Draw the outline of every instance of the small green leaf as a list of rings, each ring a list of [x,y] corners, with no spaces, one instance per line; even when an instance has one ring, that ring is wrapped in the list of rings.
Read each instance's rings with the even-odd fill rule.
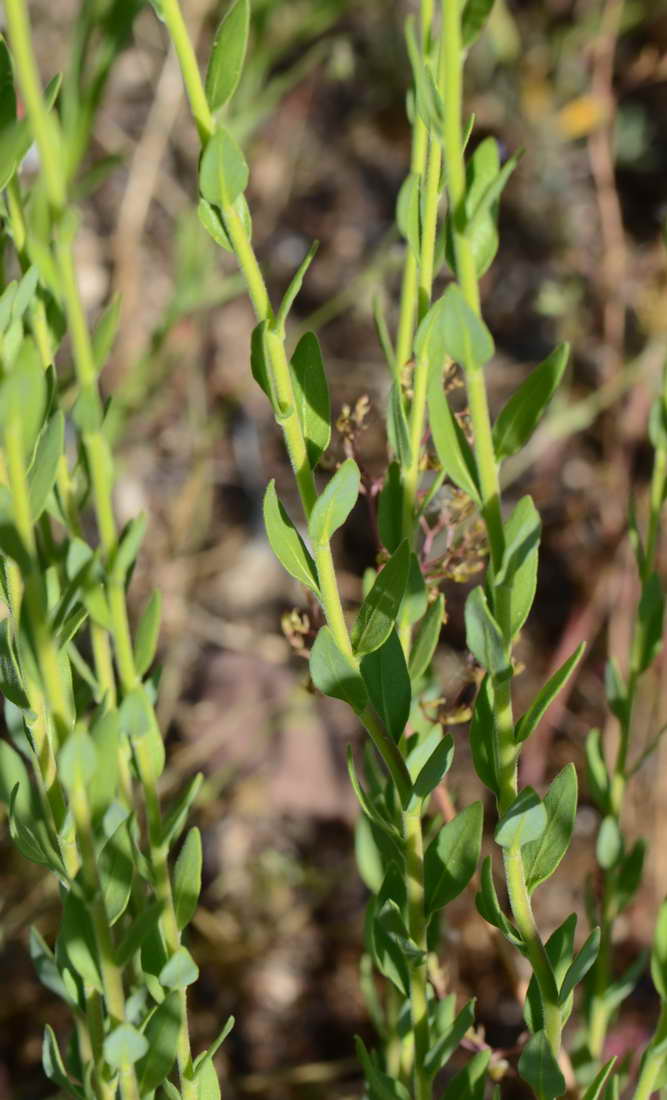
[[[397,461],[392,461],[389,465],[382,490],[380,492],[378,502],[378,522],[382,543],[391,554],[395,551],[403,538],[402,524],[403,506],[403,491],[400,466]]]
[[[518,795],[510,807],[500,820],[495,831],[495,840],[501,847],[509,848],[515,845],[522,847],[532,841],[536,841],[544,832],[548,823],[547,810],[532,787],[526,787]]]
[[[248,182],[248,167],[241,150],[232,136],[224,127],[220,127],[207,143],[200,163],[199,184],[202,197],[213,206],[230,207],[245,190]]]
[[[29,703],[23,689],[11,634],[10,622],[7,618],[0,621],[0,691],[5,698],[9,700],[21,710],[29,710]],[[9,802],[9,794],[14,784],[12,783],[5,788],[6,792],[5,802]]]
[[[404,540],[378,575],[370,591],[363,602],[352,631],[352,642],[355,652],[361,655],[371,653],[384,644],[393,629],[405,592],[410,564],[410,549],[408,541]]]
[[[297,412],[306,443],[310,466],[313,470],[329,445],[331,433],[331,411],[329,390],[319,343],[315,334],[307,331],[300,339],[292,356],[291,363]]]
[[[579,662],[585,650],[585,645],[583,641],[572,654],[542,688],[527,711],[517,723],[515,730],[515,741],[520,744],[529,737],[542,719],[551,703],[558,694],[569,678]]]
[[[491,673],[492,677],[499,682],[508,679],[512,673],[505,644],[500,629],[489,608],[485,592],[482,586],[477,586],[470,593],[466,601],[465,610],[466,640],[468,648],[480,665]]]
[[[178,1048],[178,1042],[182,1019],[181,996],[176,990],[167,995],[149,1019],[144,1032],[148,1048],[144,1056],[137,1066],[137,1075],[141,1096],[149,1096],[157,1087],[163,1083],[170,1072],[175,1061]]]
[[[663,1003],[667,1001],[667,899],[661,905],[658,914],[655,929],[651,959],[651,976],[656,989]]]
[[[122,532],[111,565],[111,571],[115,578],[124,581],[135,562],[145,534],[147,525],[147,518],[145,514],[141,513],[128,522]]]
[[[499,461],[516,453],[528,442],[560,383],[566,367],[569,355],[569,345],[563,344],[556,348],[546,360],[536,367],[510,398],[499,414],[493,428],[493,439],[496,456]]]
[[[432,1077],[444,1067],[457,1049],[461,1041],[469,1030],[475,1025],[475,1000],[470,1000],[444,1033],[438,1037],[437,1041],[430,1049],[425,1059],[424,1066],[426,1073]]]
[[[391,386],[389,404],[387,412],[387,431],[392,452],[396,455],[399,465],[403,468],[409,467],[412,460],[412,450],[408,424],[404,406],[401,387],[398,381],[394,381]]]
[[[551,784],[544,798],[544,805],[547,816],[547,825],[540,837],[524,845],[522,849],[522,854],[527,888],[529,895],[556,870],[569,846],[575,823],[577,804],[577,778],[575,766],[570,762],[556,777]]]
[[[582,1100],[599,1100],[603,1096],[609,1075],[616,1062],[616,1056],[612,1056],[602,1067],[582,1095]]]
[[[515,507],[510,518],[504,525],[505,544],[502,562],[496,578],[496,585],[506,585],[510,592],[514,585],[515,579],[524,566],[526,561],[534,552],[539,545],[541,528],[540,516],[530,496],[522,497]]]
[[[509,941],[522,950],[524,945],[522,940],[517,931],[506,916],[500,906],[494,884],[491,857],[485,857],[482,866],[480,877],[480,891],[476,894],[475,901],[478,912],[486,921],[499,929]]]
[[[607,815],[603,820],[599,829],[596,847],[596,857],[599,864],[604,870],[609,870],[620,860],[623,854],[623,840],[617,820],[613,815]]]
[[[190,781],[182,793],[165,816],[161,842],[169,846],[177,840],[185,825],[189,813],[203,783],[203,773],[198,773]]]
[[[335,531],[345,522],[357,501],[360,485],[360,471],[354,459],[347,459],[338,469],[318,498],[309,519],[309,533],[313,544],[327,545]]]
[[[117,948],[115,954],[116,963],[120,967],[125,967],[135,953],[139,951],[145,939],[151,934],[155,933],[158,928],[158,923],[163,910],[163,904],[159,902],[153,902],[138,915]]]
[[[423,573],[417,555],[411,551],[406,589],[401,606],[401,614],[409,624],[413,625],[420,621],[428,609],[428,595]]]
[[[648,669],[662,648],[662,642],[664,611],[664,605],[665,601],[659,577],[656,573],[652,573],[644,584],[638,610],[638,623],[637,638],[634,646],[633,663],[639,675]]]
[[[440,370],[431,373],[428,389],[428,399],[429,417],[433,440],[439,460],[443,469],[452,482],[478,504],[480,500],[476,462],[472,449],[451,410],[443,388]]]
[[[485,24],[493,6],[494,0],[465,0],[461,20],[461,32],[464,47],[469,47],[479,35]]]
[[[102,370],[111,352],[119,328],[121,311],[121,295],[117,293],[103,312],[96,325],[93,336],[93,353],[97,370]]]
[[[426,332],[430,336],[429,346],[433,354],[427,356],[432,367],[441,367],[445,355],[467,369],[480,369],[493,357],[495,349],[491,334],[477,313],[471,308],[458,285],[451,283],[442,297],[431,309],[417,331],[415,349],[419,358]],[[422,328],[435,311],[435,316],[426,329]]]
[[[48,498],[56,479],[59,460],[64,450],[64,414],[58,409],[49,420],[41,433],[37,443],[34,459],[28,474],[31,516],[34,524],[39,519],[46,506]]]
[[[89,734],[80,729],[71,733],[59,755],[58,774],[63,784],[69,791],[78,784],[85,787],[95,775],[97,759],[95,745]]]
[[[121,824],[107,841],[99,858],[99,870],[105,907],[110,925],[114,925],[126,910],[130,897],[133,879],[134,853],[127,825]]]
[[[493,688],[491,677],[487,674],[481,683],[475,704],[470,730],[470,743],[474,767],[481,781],[494,793],[498,794],[495,759],[495,719],[492,702]]]
[[[45,1028],[42,1047],[42,1064],[46,1077],[67,1094],[73,1096],[78,1099],[83,1100],[84,1094],[68,1076],[53,1029],[48,1024]]]
[[[275,483],[272,479],[267,488],[263,507],[265,527],[272,550],[287,572],[299,582],[319,596],[319,584],[316,566],[304,542],[278,498],[275,487]]]
[[[426,913],[430,914],[445,906],[462,892],[476,870],[480,854],[483,819],[483,811],[481,801],[468,806],[442,828],[426,850],[424,864]]]
[[[587,772],[587,781],[590,794],[595,804],[602,813],[606,814],[609,809],[610,779],[603,751],[601,735],[599,729],[593,729],[588,734],[585,745]]]
[[[396,222],[401,233],[407,242],[416,260],[420,263],[421,243],[420,177],[414,173],[410,173],[406,178],[401,186],[397,200],[396,213]]]
[[[599,928],[595,928],[590,934],[568,970],[561,986],[559,994],[559,1003],[563,1006],[576,986],[580,983],[596,961],[599,952],[601,932]]]
[[[138,1061],[145,1055],[148,1049],[148,1042],[144,1035],[128,1023],[123,1023],[115,1028],[104,1041],[103,1050],[106,1061],[115,1069],[121,1069]]]
[[[345,701],[359,714],[365,708],[367,701],[367,694],[361,674],[352,659],[341,652],[337,645],[329,627],[325,626],[320,629],[311,651],[310,662],[310,674],[315,687],[324,694]]]
[[[101,994],[103,993],[102,981],[98,964],[96,942],[92,919],[83,901],[70,890],[65,898],[57,943],[56,957],[62,973],[62,959],[64,955],[70,966],[84,982]]]
[[[404,731],[409,717],[412,700],[410,680],[403,650],[397,632],[393,629],[383,644],[377,649],[363,657],[361,661],[361,674],[369,696],[374,707],[393,739],[398,742]]]
[[[289,284],[275,318],[275,322],[272,328],[278,332],[282,332],[293,304],[302,287],[303,281],[319,247],[319,241],[314,241],[311,245]],[[309,334],[316,340],[313,333]]]
[[[175,989],[183,989],[195,982],[199,974],[198,968],[189,952],[185,947],[181,946],[168,960],[161,970],[159,976],[160,983],[166,988]]]
[[[486,1073],[492,1053],[488,1048],[477,1052],[460,1071],[451,1079],[441,1095],[441,1100],[483,1100],[485,1091]]]
[[[234,247],[227,231],[224,216],[221,210],[204,199],[200,197],[197,208],[197,214],[200,223],[205,230],[218,245],[230,253],[234,253]],[[244,231],[248,239],[252,239],[252,222],[250,210],[245,195],[241,193],[237,197],[231,207],[240,219]]]
[[[37,350],[31,338],[25,338],[21,344],[16,360],[11,368],[0,381],[0,438],[4,436],[10,424],[21,424],[21,442],[26,460],[31,456],[35,443],[43,425],[47,400],[46,376],[41,364]]]
[[[159,635],[162,605],[162,597],[160,591],[154,590],[143,612],[138,624],[135,639],[135,665],[138,676],[142,677],[147,672],[155,657]]]
[[[194,827],[189,831],[175,864],[173,880],[174,904],[176,918],[179,929],[185,928],[192,918],[196,910],[201,889],[202,859],[201,835],[198,828]]]
[[[529,1039],[522,1052],[518,1065],[520,1075],[535,1092],[539,1100],[552,1100],[563,1095],[566,1090],[566,1083],[544,1031],[539,1031]]]
[[[454,754],[454,745],[451,737],[447,734],[437,746],[421,769],[413,785],[414,794],[423,799],[429,797],[432,792],[440,783],[451,767]]]
[[[249,0],[235,0],[224,16],[218,27],[213,44],[206,76],[205,87],[206,96],[211,111],[216,112],[230,100],[236,90],[243,68],[249,34],[250,6]]]
[[[571,964],[574,953],[574,940],[577,922],[577,914],[570,914],[545,942],[545,950],[557,991]],[[542,997],[536,977],[533,972],[528,986],[524,1007],[524,1018],[531,1033],[538,1033],[544,1026],[544,1015]],[[568,998],[564,998],[561,1008],[561,1016],[564,1024],[568,1018],[570,1005],[565,1004]]]
[[[417,683],[427,672],[438,644],[444,616],[444,596],[440,595],[429,605],[410,653],[409,668],[410,677],[413,683]]]

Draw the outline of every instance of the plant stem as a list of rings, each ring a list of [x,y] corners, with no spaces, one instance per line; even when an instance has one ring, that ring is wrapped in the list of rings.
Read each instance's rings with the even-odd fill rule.
[[[665,1055],[664,1049],[656,1050],[667,1041],[667,1004],[663,1003],[655,1033],[643,1057],[637,1085],[632,1100],[648,1100],[656,1089],[656,1081],[661,1069],[664,1065]]]
[[[416,809],[404,812],[403,820],[406,860],[406,873],[408,928],[410,935],[416,946],[426,954],[428,949],[424,897],[424,859],[422,825],[422,807],[421,801]],[[424,1068],[430,1045],[429,1030],[427,962],[425,957],[423,961],[410,967],[410,998],[412,1029],[414,1040],[414,1049],[412,1073],[415,1100],[432,1100],[431,1080]]]
[[[214,132],[215,122],[209,107],[192,42],[185,24],[178,0],[161,0],[161,14],[176,52],[194,119],[197,126],[201,143],[205,145]]]

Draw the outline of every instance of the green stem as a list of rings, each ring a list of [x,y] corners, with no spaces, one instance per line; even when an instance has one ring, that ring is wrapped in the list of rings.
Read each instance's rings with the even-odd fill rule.
[[[427,943],[427,924],[425,914],[424,887],[424,859],[422,825],[422,806],[420,802],[418,808],[403,813],[403,826],[405,843],[408,929],[416,946],[426,954],[420,965],[411,964],[410,969],[410,1004],[414,1049],[412,1073],[414,1100],[432,1100],[431,1078],[424,1069],[430,1045],[428,1008]]]
[[[558,992],[550,963],[544,946],[538,933],[526,884],[521,849],[517,844],[504,851],[504,859],[507,885],[512,911],[516,925],[526,945],[526,952],[537,981],[540,991],[544,1014],[544,1028],[554,1054],[558,1055],[561,1043],[562,1018],[558,1000]]]
[[[665,1055],[664,1050],[654,1053],[658,1047],[667,1040],[667,1004],[662,1003],[659,1020],[652,1040],[644,1055],[636,1088],[634,1093],[633,1100],[648,1100],[656,1089],[656,1081],[665,1061]]]
[[[203,145],[209,140],[215,129],[215,121],[209,107],[193,45],[183,18],[178,0],[160,0],[161,14],[176,52],[194,119]]]
[[[15,68],[40,155],[42,173],[50,205],[58,212],[64,208],[66,200],[63,167],[61,163],[61,145],[54,116],[49,113],[43,98],[40,79],[32,45],[30,27],[25,0],[5,0],[4,8],[9,31]]]

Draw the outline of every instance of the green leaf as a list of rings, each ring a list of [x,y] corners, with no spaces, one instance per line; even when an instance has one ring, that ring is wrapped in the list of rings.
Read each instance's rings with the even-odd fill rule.
[[[515,730],[515,741],[520,744],[529,737],[542,719],[551,703],[570,677],[583,655],[586,643],[582,642],[572,654],[542,688],[527,711],[517,723]]]
[[[366,792],[359,781],[351,749],[348,745],[347,758],[347,766],[352,787],[362,810],[368,819],[394,841],[399,838],[399,834],[389,819],[383,815],[383,811],[377,799],[373,800]],[[396,853],[392,852],[392,856]]]
[[[62,412],[58,409],[47,423],[38,439],[34,459],[29,471],[28,478],[31,516],[34,524],[39,519],[44,510],[56,479],[59,460],[64,450],[64,418]]]
[[[566,1088],[565,1080],[552,1051],[548,1040],[544,1031],[539,1031],[530,1038],[523,1050],[518,1063],[519,1074],[535,1092],[539,1100],[554,1100],[565,1092]]]
[[[149,783],[157,782],[165,767],[165,752],[163,740],[152,708],[148,700],[145,687],[142,686],[134,689],[126,695],[121,704],[119,710],[122,730],[130,741],[142,780]]]
[[[442,385],[440,371],[436,370],[431,373],[428,388],[428,398],[429,418],[433,440],[439,460],[443,469],[452,482],[476,502],[480,503],[480,495],[476,462],[473,451],[456,419],[452,413]]]
[[[646,841],[640,837],[633,845],[629,852],[622,859],[616,873],[615,901],[616,911],[620,913],[632,900],[641,883],[646,853]]]
[[[174,904],[176,918],[179,929],[185,928],[192,918],[196,910],[201,889],[202,861],[202,852],[201,835],[198,828],[193,827],[189,831],[175,864],[173,880]]]
[[[25,338],[22,343],[15,362],[11,369],[6,373],[0,382],[0,437],[4,436],[10,424],[21,423],[21,441],[25,458],[29,460],[39,434],[43,425],[47,402],[46,376],[41,364],[37,350],[31,338]]]
[[[398,743],[403,733],[409,717],[412,700],[410,680],[403,650],[397,632],[393,629],[382,645],[377,649],[363,657],[361,661],[361,675],[371,701],[391,737]]]
[[[424,1062],[424,1068],[427,1074],[432,1077],[444,1067],[457,1049],[461,1041],[469,1030],[475,1025],[475,1000],[470,1000],[452,1023],[429,1050]]]
[[[410,555],[410,560],[405,594],[401,606],[401,614],[405,616],[407,622],[413,625],[421,620],[428,607],[428,596],[423,573],[417,556],[413,551]]]
[[[605,815],[609,810],[610,778],[604,756],[601,735],[599,729],[593,729],[588,734],[585,745],[585,750],[587,770],[587,783],[591,797],[598,809]]]
[[[13,645],[9,618],[0,621],[0,691],[5,698],[9,700],[21,710],[29,710],[29,703],[23,689]],[[6,797],[4,801],[8,802],[13,783],[6,790]]]
[[[647,953],[643,950],[620,978],[608,986],[604,994],[604,1002],[606,1011],[610,1016],[635,989],[645,970],[647,959]]]
[[[314,241],[311,245],[289,284],[275,318],[275,322],[272,328],[278,332],[284,331],[284,327],[291,308],[302,287],[303,281],[319,247],[319,241]],[[315,339],[314,334],[309,334]]]
[[[425,908],[428,915],[445,906],[462,892],[476,870],[480,854],[483,819],[483,808],[479,801],[468,806],[441,829],[426,851],[424,863],[425,891]]]
[[[491,1052],[488,1048],[475,1054],[463,1068],[449,1082],[442,1094],[442,1100],[483,1100],[484,1095],[487,1069],[491,1056]]]
[[[487,674],[481,683],[475,704],[470,730],[470,743],[474,767],[480,779],[494,794],[498,794],[498,783],[496,775],[495,754],[495,720],[492,701],[493,689],[491,677]]]
[[[258,323],[251,334],[251,372],[256,382],[269,400],[275,414],[279,414],[279,406],[276,395],[274,394],[267,360],[266,337],[269,323],[265,320]]]
[[[292,356],[291,363],[297,412],[304,436],[311,470],[315,468],[321,456],[329,446],[331,431],[331,411],[329,390],[319,343],[315,333],[307,332],[301,337]]]
[[[361,1038],[355,1035],[355,1042],[358,1059],[361,1063],[368,1086],[369,1094],[369,1100],[410,1100],[410,1095],[402,1083],[390,1077],[379,1069],[369,1055]]]
[[[224,127],[220,127],[207,143],[200,163],[199,178],[200,192],[204,199],[213,205],[224,208],[232,205],[240,194],[245,191],[248,181],[248,167],[240,148],[232,136]]]
[[[45,1026],[42,1048],[42,1064],[46,1077],[69,1095],[83,1100],[84,1094],[70,1079],[65,1068],[55,1034],[49,1024]]]
[[[147,1096],[162,1083],[170,1072],[175,1061],[182,1018],[181,996],[176,990],[167,995],[150,1018],[144,1032],[148,1047],[147,1051],[137,1067],[137,1075],[141,1096]]]
[[[410,565],[410,549],[408,541],[404,540],[387,563],[379,573],[370,591],[363,602],[352,631],[352,642],[355,652],[361,655],[371,653],[382,646],[393,630],[405,592]]]
[[[604,870],[610,870],[621,858],[623,854],[623,840],[617,819],[611,815],[607,815],[603,820],[599,829],[596,847],[596,857],[599,864]]]
[[[309,533],[313,544],[327,545],[333,534],[345,522],[357,501],[360,485],[360,471],[354,459],[347,459],[339,468],[318,498],[311,514],[309,522]]]
[[[599,928],[595,928],[590,934],[568,970],[561,986],[559,994],[559,1003],[563,1005],[576,986],[580,983],[596,961],[599,952],[601,932]]]
[[[400,188],[396,208],[396,222],[402,235],[406,240],[416,260],[420,262],[421,242],[421,219],[420,176],[412,172],[406,178]]]
[[[403,468],[409,467],[412,460],[412,450],[408,423],[403,402],[402,391],[399,382],[395,381],[391,385],[389,404],[387,412],[387,430],[391,449],[397,457],[399,465]]]
[[[207,101],[212,112],[216,112],[230,100],[236,90],[243,68],[249,34],[250,8],[249,0],[235,0],[224,16],[218,27],[213,44],[206,76],[205,87]]]
[[[524,625],[532,606],[536,590],[541,523],[540,518],[530,497],[526,496],[519,501],[504,525],[505,542],[506,546],[503,559],[502,572],[506,595],[509,605],[509,637],[512,641]]]
[[[119,539],[117,548],[113,556],[111,571],[114,577],[124,581],[135,562],[145,535],[147,524],[147,518],[145,514],[141,513],[128,522],[123,530]]]
[[[115,1028],[104,1041],[103,1050],[106,1061],[115,1069],[119,1070],[126,1066],[134,1064],[140,1060],[146,1053],[148,1049],[148,1042],[145,1036],[131,1025],[127,1023],[123,1023]]]
[[[125,913],[130,897],[133,879],[134,853],[128,829],[125,824],[121,824],[106,843],[99,858],[99,869],[105,908],[111,926]]]
[[[121,295],[116,293],[109,304],[103,312],[96,325],[93,336],[93,353],[97,370],[100,371],[105,365],[110,354],[119,328],[121,309]]]
[[[543,802],[539,798],[536,792],[530,787],[526,787],[521,791],[499,822],[495,831],[495,840],[502,848],[509,848],[515,845],[522,847],[530,842],[538,839],[544,832],[548,823],[547,812]]]
[[[135,666],[138,676],[142,677],[148,670],[154,659],[158,643],[162,606],[162,596],[158,590],[154,590],[143,612],[136,630],[135,643]]]
[[[605,1087],[610,1073],[616,1062],[616,1056],[613,1056],[603,1065],[582,1095],[582,1100],[599,1100],[603,1096]]]
[[[556,988],[561,984],[573,959],[574,949],[574,940],[577,922],[577,914],[570,914],[545,942],[545,950]],[[533,972],[528,987],[524,1007],[524,1018],[531,1033],[538,1033],[544,1026],[544,1016],[542,998],[536,977]],[[561,1015],[564,1024],[569,1014],[568,1007],[565,1002],[569,999],[565,997],[561,1009]]]
[[[428,607],[422,623],[410,653],[409,666],[410,677],[413,683],[418,682],[427,672],[438,644],[444,616],[444,597],[440,595]]]
[[[311,651],[310,662],[310,674],[315,687],[324,694],[345,701],[359,714],[365,708],[367,701],[367,694],[361,674],[352,659],[341,652],[337,645],[329,627],[325,626],[320,629]]]
[[[658,914],[655,929],[651,959],[651,976],[656,989],[663,1003],[667,1001],[667,900],[662,902]]]
[[[540,837],[524,845],[522,849],[522,855],[527,889],[529,894],[554,873],[569,846],[575,823],[577,804],[577,778],[575,766],[569,762],[552,782],[544,798],[543,802],[547,817],[546,827]]]
[[[637,638],[634,646],[633,663],[639,675],[648,669],[662,648],[662,641],[664,610],[664,595],[662,591],[660,580],[656,573],[652,573],[644,584],[638,609]]]
[[[96,771],[97,756],[94,742],[88,733],[81,730],[75,730],[67,739],[59,754],[58,773],[61,781],[67,790],[71,790],[79,783],[83,788],[90,782]]]
[[[278,498],[275,487],[275,483],[272,479],[267,488],[263,507],[265,527],[272,550],[287,572],[299,582],[307,587],[319,597],[319,584],[316,566],[304,542]]]
[[[518,388],[505,405],[499,414],[493,428],[493,440],[497,460],[500,461],[516,453],[528,442],[560,383],[566,367],[569,355],[569,345],[563,343],[553,351],[528,377]]]
[[[431,312],[438,306],[437,323],[441,345],[446,355],[466,369],[480,369],[492,358],[495,350],[493,340],[489,331],[477,313],[471,308],[458,285],[451,284]],[[421,342],[420,337],[421,325],[415,340],[416,351]],[[434,360],[429,357],[429,361],[433,366]],[[441,357],[438,365],[442,365]],[[429,313],[424,320],[428,320]]]
[[[468,47],[475,41],[485,24],[493,6],[494,0],[466,0],[462,13],[461,24],[461,32],[464,47]]]
[[[189,952],[185,947],[181,946],[168,960],[161,970],[159,976],[159,981],[164,987],[172,989],[183,989],[196,981],[199,974],[198,968]]]
[[[450,769],[454,754],[454,746],[451,736],[446,735],[437,746],[421,769],[414,782],[413,787],[414,792],[419,798],[426,799],[439,784]]]
[[[116,963],[120,967],[125,967],[134,955],[141,947],[146,938],[157,931],[160,917],[164,907],[162,902],[153,902],[146,907],[136,918],[126,934],[117,947],[115,954]]]
[[[491,857],[485,857],[482,866],[480,877],[480,891],[476,894],[475,901],[478,912],[487,922],[498,928],[511,943],[523,950],[523,941],[516,930],[503,911],[500,906],[494,884]]]
[[[221,1100],[221,1091],[214,1065],[209,1059],[201,1067],[196,1076],[197,1094],[197,1100]]]
[[[170,845],[179,837],[185,825],[190,810],[198,794],[203,782],[203,774],[199,773],[191,779],[182,793],[165,816],[161,842]]]
[[[33,789],[27,769],[20,755],[8,742],[0,740],[0,800],[8,807],[12,800],[12,793],[16,790],[13,805],[15,815],[22,822],[29,822],[39,812],[38,808],[39,804]]]
[[[605,692],[609,708],[622,724],[627,721],[628,709],[628,693],[627,688],[615,657],[611,656],[605,664]]]
[[[466,601],[465,610],[466,640],[468,648],[480,665],[491,673],[492,677],[500,682],[511,677],[512,671],[502,634],[488,606],[486,595],[482,586],[477,586],[470,593]]]
[[[230,253],[234,253],[234,247],[227,231],[224,216],[221,210],[204,199],[200,197],[197,208],[197,214],[200,223],[205,230],[218,245]],[[252,234],[252,220],[248,203],[244,194],[239,194],[230,208],[235,212],[240,220],[246,236],[251,240]],[[266,326],[266,321],[261,323]]]
[[[104,992],[97,957],[96,939],[91,917],[85,903],[70,890],[65,897],[57,944],[57,959],[62,972],[61,961],[63,954],[72,968],[85,983],[101,994]]]
[[[381,539],[383,544],[391,554],[396,550],[402,539],[403,491],[400,466],[397,461],[392,461],[389,465],[382,490],[380,492],[378,502],[378,521]]]

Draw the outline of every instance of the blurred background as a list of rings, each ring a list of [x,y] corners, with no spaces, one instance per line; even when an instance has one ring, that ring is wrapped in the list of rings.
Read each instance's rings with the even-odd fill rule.
[[[119,292],[124,320],[103,380],[115,399],[120,521],[145,510],[151,522],[131,591],[136,612],[155,586],[164,593],[160,718],[169,744],[166,799],[200,769],[206,778],[194,812],[205,843],[205,887],[190,943],[202,973],[191,999],[196,1050],[234,1013],[238,1023],[220,1055],[225,1100],[255,1096],[281,1100],[359,1097],[352,1036],[373,1037],[358,985],[366,890],[355,865],[355,806],[345,770],[345,748],[360,735],[344,705],[318,699],[306,689],[313,609],[274,560],[263,535],[260,499],[270,476],[294,516],[300,513],[279,433],[247,366],[253,317],[231,257],[217,250],[195,218],[197,138],[184,103],[178,70],[153,9],[124,0],[127,39],[117,41],[76,188],[83,212],[78,252],[80,281],[92,319]],[[506,155],[525,149],[501,206],[499,255],[483,282],[484,310],[498,349],[489,376],[494,409],[559,340],[573,344],[567,383],[530,449],[507,466],[508,499],[531,492],[544,522],[538,599],[518,649],[525,670],[515,681],[518,709],[583,637],[590,648],[576,680],[526,747],[523,778],[540,789],[572,758],[583,781],[575,841],[559,872],[535,897],[540,926],[548,933],[575,907],[585,935],[584,880],[592,872],[597,814],[588,801],[583,765],[583,737],[597,725],[611,744],[616,733],[605,709],[603,674],[608,646],[624,661],[636,592],[626,529],[630,493],[641,521],[650,462],[645,421],[667,352],[667,274],[661,230],[667,216],[667,2],[660,0],[497,0],[490,24],[469,58],[467,108],[476,116],[475,140],[494,134]],[[228,121],[247,149],[255,243],[275,302],[314,237],[322,243],[293,313],[291,339],[313,328],[322,342],[338,424],[327,460],[330,468],[353,447],[371,495],[387,462],[382,413],[390,384],[371,318],[376,296],[394,325],[404,248],[394,227],[394,204],[410,158],[404,95],[411,79],[402,36],[409,3],[380,0],[254,0],[251,54]],[[2,830],[0,857],[0,1100],[52,1096],[40,1070],[42,1025],[68,1026],[60,1004],[37,983],[26,947],[30,923],[51,940],[59,914],[56,884],[20,859]],[[523,1028],[516,993],[524,976],[506,965],[467,892],[453,907],[443,946],[442,971],[450,987],[478,998],[478,1018],[493,1046],[511,1047]],[[636,776],[627,815],[628,833],[648,836],[651,851],[645,882],[631,911],[618,922],[619,967],[650,942],[657,903],[667,890],[667,753],[661,750]],[[473,684],[462,624],[466,569],[449,562],[444,582],[448,619],[436,660],[441,715],[455,737],[457,757],[443,797],[461,805],[480,796],[466,741],[465,711]],[[71,63],[79,3],[36,0],[30,5],[44,79]],[[367,500],[361,501],[337,546],[345,597],[353,607],[377,550]],[[655,1008],[647,976],[610,1037],[610,1053],[632,1049],[651,1034]],[[637,756],[667,716],[664,678],[660,665],[643,683],[637,711]],[[204,60],[225,5],[207,0],[183,0],[188,22]]]

